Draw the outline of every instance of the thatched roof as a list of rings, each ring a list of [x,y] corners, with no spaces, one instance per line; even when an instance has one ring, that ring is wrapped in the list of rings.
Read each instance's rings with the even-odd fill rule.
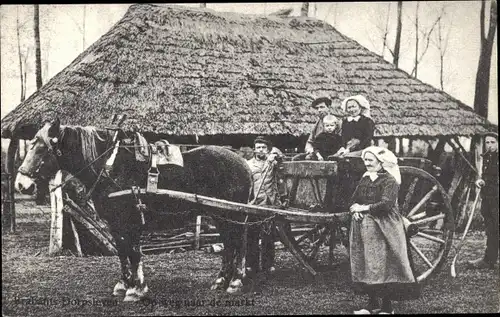
[[[20,136],[31,137],[44,121],[59,116],[64,124],[107,126],[113,113],[126,113],[128,118],[123,125],[124,129],[171,135],[184,135],[257,134],[301,136],[309,132],[318,115],[309,105],[315,97],[332,96],[338,106],[343,98],[356,94],[365,95],[371,103],[377,136],[402,136],[471,135],[485,132],[485,119],[475,114],[469,107],[445,93],[411,77],[329,25],[313,18],[264,16],[216,12],[209,9],[139,4],[131,6],[125,16],[104,35],[38,91],[17,107],[2,120],[2,137],[10,137],[14,131]]]

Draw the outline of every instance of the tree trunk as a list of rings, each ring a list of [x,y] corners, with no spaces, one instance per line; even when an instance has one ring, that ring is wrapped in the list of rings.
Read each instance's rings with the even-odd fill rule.
[[[35,55],[36,61],[35,59],[36,71],[36,84],[37,90],[41,88],[43,84],[42,79],[42,69],[41,56],[40,39],[39,16],[39,5],[35,4],[34,7],[34,26],[35,48]],[[42,205],[45,201],[45,197],[48,191],[45,187],[49,186],[43,182],[37,181],[37,186],[38,190],[37,191],[35,200],[37,205]]]
[[[308,16],[309,8],[309,2],[303,2],[301,9],[301,16],[305,16],[306,17]]]
[[[485,0],[482,1],[480,18],[481,30],[481,43],[480,54],[476,78],[474,105],[475,112],[484,117],[487,118],[488,114],[488,104],[489,94],[490,74],[493,41],[496,33],[497,17],[497,4],[496,0],[491,1],[490,17],[488,35],[484,33],[486,25],[485,16]]]
[[[85,49],[86,45],[85,32],[86,34],[86,5],[83,5],[83,14],[82,31],[82,38],[83,36],[82,43],[82,53]]]
[[[36,83],[37,89],[39,89],[43,86],[42,79],[42,75],[41,56],[40,41],[39,18],[39,5],[35,4],[34,7],[34,34],[35,40],[36,74]]]
[[[21,95],[20,100],[22,103],[25,99],[25,82],[23,76],[23,66],[21,50],[20,41],[20,34],[19,13],[19,8],[17,8],[16,28],[17,40],[18,57],[19,61],[19,69],[21,88]]]
[[[418,78],[418,60],[419,40],[419,1],[417,1],[416,6],[415,26],[415,49],[414,72],[414,77],[417,78]]]
[[[402,1],[398,1],[398,18],[396,34],[396,38],[394,48],[394,55],[393,62],[398,68],[399,60],[401,42],[402,24]]]
[[[385,49],[387,45],[387,40],[389,25],[389,20],[391,8],[391,4],[389,1],[388,6],[388,8],[386,18],[386,22],[383,37],[382,53],[382,57],[384,57],[385,51]]]
[[[442,28],[442,24],[440,19],[438,26],[438,41],[439,45],[440,61],[440,86],[441,90],[444,90],[444,52],[443,45]]]

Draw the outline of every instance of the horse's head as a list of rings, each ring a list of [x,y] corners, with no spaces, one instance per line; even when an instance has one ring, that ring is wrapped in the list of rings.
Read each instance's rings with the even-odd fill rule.
[[[41,129],[37,133],[33,139],[29,143],[25,158],[18,170],[15,182],[15,187],[20,193],[31,194],[36,190],[36,181],[42,178],[52,178],[59,168],[56,156],[60,156],[61,152],[59,148],[59,140],[61,132],[60,119],[56,119],[52,124],[48,123]]]

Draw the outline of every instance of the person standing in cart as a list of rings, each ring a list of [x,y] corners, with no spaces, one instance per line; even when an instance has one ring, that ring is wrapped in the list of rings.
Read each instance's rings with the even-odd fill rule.
[[[498,133],[491,132],[485,135],[485,143],[486,151],[483,155],[483,162],[481,179],[476,181],[476,186],[481,189],[481,196],[482,200],[481,207],[481,211],[484,221],[487,240],[484,256],[476,260],[468,262],[469,268],[478,269],[493,269],[498,260],[499,250],[499,184]]]
[[[324,127],[323,120],[325,116],[331,114],[331,109],[332,101],[327,97],[321,97],[316,99],[311,103],[311,107],[316,109],[319,113],[319,117],[312,130],[306,143],[305,148],[305,153],[310,154],[314,153],[314,144],[317,136],[323,132],[324,132]]]
[[[324,126],[324,118],[329,115],[334,115],[335,117],[339,117],[343,115],[343,114],[339,106],[338,109],[332,108],[332,100],[327,97],[321,97],[316,99],[311,103],[311,107],[317,110],[319,114],[319,117],[310,133],[305,145],[304,152],[299,154],[292,158],[293,161],[308,160],[315,156],[315,145],[317,142],[316,138],[325,131]]]
[[[349,210],[352,216],[350,235],[350,260],[353,289],[356,294],[365,294],[369,297],[367,305],[363,308],[354,312],[354,314],[393,314],[392,300],[417,299],[420,295],[420,288],[415,276],[402,216],[399,213],[397,201],[401,177],[396,157],[390,150],[376,146],[370,146],[362,151],[361,156],[364,162],[366,170],[352,196],[349,206]]]
[[[341,135],[342,143],[340,149],[332,156],[337,158],[354,157],[361,157],[361,151],[372,144],[375,127],[375,122],[371,119],[370,110],[370,105],[367,99],[361,95],[356,95],[343,99],[341,106],[342,110],[346,112],[348,116],[343,119],[341,127]],[[336,197],[337,204],[342,208],[347,208],[349,193],[352,193],[355,187],[364,171],[361,169],[353,169],[339,168],[339,172],[337,176],[337,181],[339,185]]]
[[[370,105],[367,99],[363,96],[359,95],[355,95],[344,99],[341,106],[342,110],[346,112],[348,116],[342,121],[342,146],[335,155],[336,156],[343,157],[347,155],[354,156],[358,156],[361,154],[361,150],[371,145],[374,133],[375,125],[370,116]]]
[[[273,146],[270,140],[262,136],[258,136],[254,141],[254,157],[247,161],[252,173],[253,185],[253,194],[250,203],[257,205],[280,205],[277,177],[277,162],[283,155],[281,151]],[[260,254],[261,271],[272,272],[276,269],[274,268],[275,248],[275,227],[273,221],[263,223],[261,232],[262,238],[262,244]],[[257,226],[250,226],[248,232],[247,268],[259,270],[259,228],[254,228]]]

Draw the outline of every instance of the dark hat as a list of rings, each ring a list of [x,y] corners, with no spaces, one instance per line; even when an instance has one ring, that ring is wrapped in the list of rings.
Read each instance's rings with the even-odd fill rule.
[[[273,145],[272,142],[270,140],[263,136],[258,136],[254,141],[254,146],[257,143],[262,143],[266,144],[270,149]]]
[[[490,136],[495,138],[498,139],[498,133],[490,131],[490,132],[485,133],[483,136],[485,137]]]
[[[324,103],[329,107],[331,106],[332,102],[333,101],[329,98],[327,97],[321,97],[316,99],[312,102],[311,107],[316,108],[317,108],[317,106],[323,103]]]

